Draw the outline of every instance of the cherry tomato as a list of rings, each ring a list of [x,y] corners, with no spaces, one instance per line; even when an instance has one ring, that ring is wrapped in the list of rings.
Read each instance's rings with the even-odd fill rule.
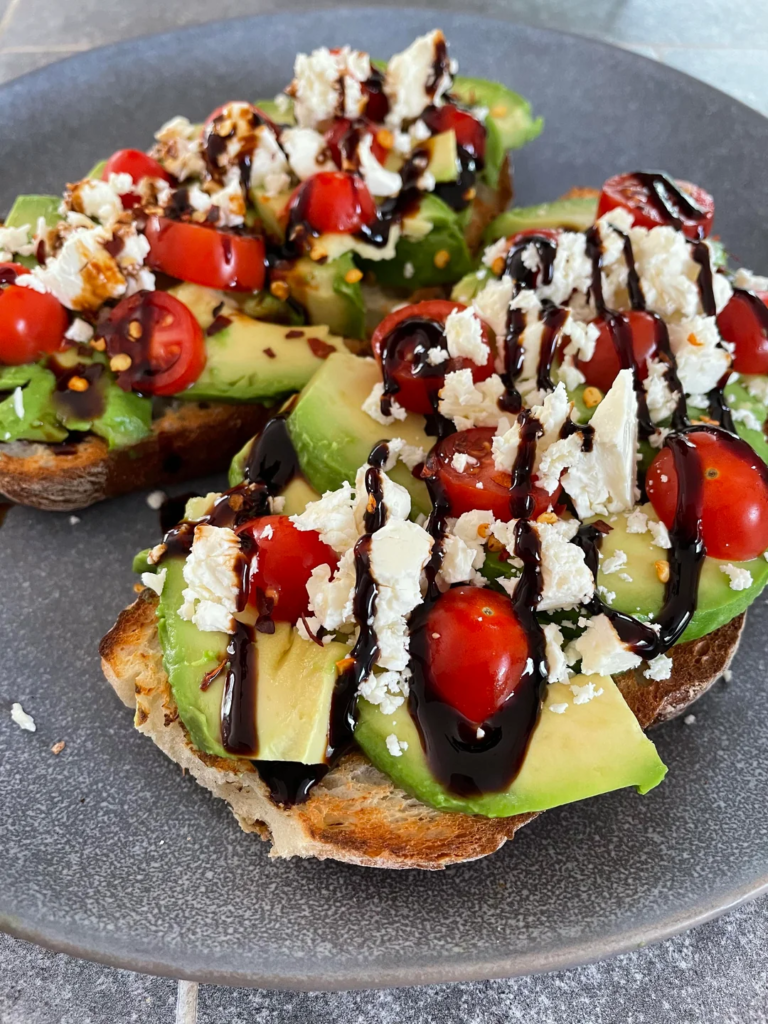
[[[717,318],[717,325],[723,339],[735,344],[732,369],[740,373],[753,374],[768,374],[768,292],[758,292],[752,293],[736,291]]]
[[[66,310],[54,296],[15,284],[16,277],[28,273],[28,269],[19,264],[7,262],[0,264],[0,284],[5,285],[0,291],[0,363],[7,365],[18,365],[33,362],[45,353],[54,352],[64,347],[64,335],[69,325],[69,318]]]
[[[457,517],[465,512],[475,509],[489,510],[498,520],[509,521],[512,517],[510,502],[511,474],[496,469],[492,452],[492,440],[495,434],[494,427],[477,427],[452,434],[438,442],[429,452],[422,475],[425,479],[436,475],[446,493],[450,503],[451,515]],[[535,504],[530,518],[534,518],[557,504],[561,488],[550,494],[534,485],[532,492]],[[460,472],[452,463],[456,455],[468,455],[470,460]]]
[[[299,531],[287,516],[273,515],[260,518],[246,528],[246,532],[259,544],[255,570],[250,573],[249,602],[259,608],[263,602],[256,590],[275,602],[270,613],[273,620],[296,623],[302,615],[308,615],[308,597],[306,585],[314,568],[325,563],[334,571],[338,564],[338,557],[332,548],[322,542],[317,531]]]
[[[216,289],[242,291],[258,291],[263,287],[265,279],[265,246],[263,237],[220,230],[210,225],[182,222],[163,217],[152,216],[147,220],[146,235],[151,247],[146,261],[152,269],[161,271],[175,278]]]
[[[432,133],[436,134],[453,130],[456,137],[457,144],[463,148],[472,156],[479,160],[484,160],[487,133],[484,125],[470,113],[450,103],[439,106],[432,106],[425,111],[422,118]]]
[[[378,69],[371,67],[371,76],[366,82],[362,83],[362,92],[367,97],[365,109],[366,116],[371,120],[379,124],[383,123],[389,110],[389,101],[384,89],[384,76]]]
[[[474,381],[481,381],[493,374],[494,360],[486,326],[481,320],[483,340],[489,345],[487,362],[481,366],[465,358],[450,358],[433,366],[426,359],[427,350],[439,345],[443,338],[443,327],[449,314],[455,310],[463,310],[467,306],[446,300],[429,300],[404,307],[388,315],[377,327],[372,338],[373,353],[381,366],[386,355],[388,375],[400,386],[394,399],[406,409],[426,415],[434,412],[433,400],[437,392],[444,386],[445,374],[469,367]]]
[[[703,538],[708,556],[736,561],[747,560],[757,557],[768,548],[768,469],[746,441],[731,435],[695,431],[688,434],[688,439],[696,448],[701,466],[703,496],[701,521]],[[674,521],[678,490],[678,479],[672,451],[665,447],[656,456],[647,473],[646,487],[649,498],[659,518],[670,529]]]
[[[314,175],[299,185],[294,192],[289,203],[289,211],[296,211],[300,220],[305,222],[319,234],[333,233],[352,234],[359,232],[363,227],[372,224],[376,217],[376,204],[369,190],[361,178],[353,173],[342,171],[324,171]]]
[[[325,133],[325,140],[334,162],[338,168],[343,168],[344,144],[348,138],[352,142],[358,133],[360,139],[369,134],[373,137],[371,148],[372,154],[379,163],[383,164],[387,157],[388,150],[378,141],[376,129],[373,123],[364,118],[359,118],[355,121],[345,118],[336,118]]]
[[[173,182],[171,175],[154,159],[145,153],[135,149],[124,149],[116,152],[107,160],[102,175],[102,180],[108,181],[111,174],[128,174],[137,186],[144,178],[161,179],[169,183]],[[140,197],[135,191],[120,196],[124,209],[130,209],[136,206],[140,201]]]
[[[655,196],[652,184],[642,178],[643,172],[634,172],[614,176],[605,182],[599,199],[597,213],[598,218],[614,208],[621,207],[633,214],[634,225],[649,228],[673,223],[673,218],[664,208],[662,201]],[[673,183],[694,204],[692,209],[674,195],[667,194],[666,200],[679,224],[679,228],[687,238],[696,239],[709,236],[714,216],[714,201],[711,195],[700,187],[685,181],[678,180]]]
[[[440,596],[428,615],[427,624],[429,671],[433,693],[475,724],[480,725],[497,712],[514,691],[522,676],[529,654],[528,639],[508,596],[497,592],[470,586],[461,586],[450,589]]]
[[[619,357],[616,351],[611,331],[605,320],[594,320],[599,332],[592,358],[588,361],[576,360],[577,367],[584,373],[587,383],[607,392],[615,380],[621,368]],[[655,319],[646,312],[633,310],[622,314],[629,322],[632,338],[632,345],[640,379],[644,380],[648,374],[646,360],[653,357],[658,349]]]
[[[119,301],[99,329],[105,341],[107,354],[112,358],[120,354],[130,356],[131,362],[128,368],[118,372],[117,383],[124,389],[169,396],[181,393],[198,379],[206,363],[205,339],[201,328],[191,311],[173,295],[158,291],[141,291]]]

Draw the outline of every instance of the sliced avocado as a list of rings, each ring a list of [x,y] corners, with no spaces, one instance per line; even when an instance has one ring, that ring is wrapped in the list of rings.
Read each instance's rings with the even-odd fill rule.
[[[6,227],[19,227],[30,226],[30,237],[35,234],[38,220],[42,217],[45,221],[48,227],[54,227],[62,218],[59,210],[62,201],[60,197],[44,195],[21,195],[16,198],[5,222]],[[38,265],[38,261],[35,255],[24,256],[15,255],[13,260],[30,269]]]
[[[452,129],[430,137],[422,145],[430,154],[429,161],[426,170],[433,175],[437,183],[441,183],[453,181],[458,177],[459,167],[456,134]]]
[[[67,432],[56,415],[51,401],[56,381],[54,374],[39,364],[28,364],[17,366],[7,366],[0,368],[0,392],[3,396],[0,402],[0,440],[7,442],[18,440],[49,442],[60,442],[66,438]]]
[[[489,268],[483,266],[465,275],[452,287],[451,300],[468,305],[477,294],[482,291],[485,286],[493,277]]]
[[[240,310],[248,316],[257,320],[294,326],[302,326],[307,320],[300,309],[294,304],[279,299],[268,291],[263,291],[247,294],[228,293],[220,292],[221,298],[226,298],[235,303]]]
[[[507,151],[505,147],[502,134],[496,122],[489,116],[485,118],[486,136],[486,142],[484,159],[481,173],[487,185],[492,189],[497,189],[501,168],[507,155]]]
[[[365,463],[372,448],[381,440],[400,437],[409,444],[422,447],[426,453],[435,441],[424,433],[424,417],[409,413],[405,420],[386,426],[378,423],[361,409],[376,383],[381,383],[381,375],[376,362],[344,353],[331,355],[302,393],[287,421],[288,427],[303,472],[310,483],[318,492],[337,489],[346,480],[353,483],[358,468]],[[417,480],[402,462],[398,462],[390,474],[393,479],[407,488],[411,494],[414,512],[429,513],[431,507],[424,482]]]
[[[499,132],[504,150],[520,148],[537,137],[543,128],[543,117],[533,118],[530,103],[519,94],[499,83],[479,78],[458,76],[454,79],[452,94],[464,105],[470,107],[481,107],[489,109],[487,117],[493,121]]]
[[[359,279],[360,275],[351,252],[322,264],[307,257],[300,258],[285,269],[275,270],[272,280],[281,279],[288,285],[292,298],[306,309],[309,322],[313,324],[325,324],[332,332],[345,337],[361,339],[365,337],[365,311]]]
[[[421,288],[448,285],[469,272],[472,266],[472,259],[464,235],[464,219],[435,195],[427,194],[421,199],[417,215],[408,218],[408,229],[411,235],[417,233],[423,237],[413,237],[403,234],[397,242],[395,259],[381,262],[363,260],[361,265],[375,277],[377,283],[385,287],[414,291]]]
[[[92,179],[101,179],[107,162],[105,159],[95,164],[85,177]]]
[[[768,408],[762,400],[749,392],[748,385],[752,379],[763,380],[767,378],[754,375],[743,375],[736,381],[726,386],[724,393],[727,404],[735,415],[734,420],[736,431],[755,451],[764,461],[768,462],[768,441],[764,429],[768,416]],[[689,412],[692,418],[696,419],[708,410],[689,406]],[[742,410],[750,414],[749,425],[738,416]],[[755,422],[759,425],[759,429],[755,429]]]
[[[274,634],[259,633],[256,644],[258,678],[256,715],[259,740],[258,757],[265,760],[286,760],[321,764],[325,759],[331,698],[337,674],[336,662],[348,655],[347,645],[333,642],[324,647],[302,639],[289,623],[276,623]],[[200,630],[177,614],[182,602],[184,558],[172,557],[164,560],[160,569],[168,569],[158,608],[158,628],[163,651],[163,659],[179,714],[195,746],[201,751],[224,757],[228,756],[221,743],[221,702],[226,674],[222,671],[205,691],[199,688],[204,676],[213,671],[225,660],[228,637],[226,633]]]
[[[287,209],[292,193],[291,189],[274,196],[269,196],[251,186],[249,193],[257,214],[264,228],[265,232],[270,239],[279,243],[285,241],[285,232],[287,220]]]
[[[256,100],[255,104],[259,109],[277,124],[288,125],[295,125],[295,118],[293,112],[293,102],[288,96],[283,96],[285,104],[278,105],[276,99]]]
[[[417,727],[405,704],[388,716],[362,698],[354,737],[371,761],[407,792],[437,809],[497,818],[544,810],[632,785],[643,794],[660,783],[667,772],[652,742],[646,737],[610,676],[574,676],[568,685],[557,683],[546,686],[543,706],[519,772],[506,791],[465,798],[451,793],[434,778],[426,759]],[[604,692],[585,703],[575,705],[569,685],[584,685],[590,681]],[[393,734],[408,746],[399,757],[392,757],[385,739]],[[567,703],[564,713],[555,713],[550,708]]]
[[[549,202],[527,207],[514,207],[497,216],[486,229],[483,241],[490,243],[498,239],[512,236],[520,231],[529,229],[562,228],[578,231],[585,230],[594,223],[597,210],[597,198],[585,197],[577,197]]]
[[[329,348],[335,350],[343,346],[343,342],[329,333],[328,327],[296,328],[255,320],[234,309],[228,309],[224,314],[230,323],[206,339],[207,365],[194,385],[176,397],[196,401],[208,399],[239,401],[250,401],[273,397],[301,389],[323,362],[323,357]],[[214,310],[220,306],[219,292],[184,282],[169,291],[191,310],[203,329],[207,331],[214,321]]]
[[[598,586],[606,589],[598,593],[611,608],[630,614],[644,621],[652,621],[660,611],[664,600],[665,586],[658,578],[656,561],[667,561],[668,551],[654,544],[651,532],[639,534],[627,533],[627,516],[620,514],[607,519],[613,530],[602,539]],[[696,612],[681,639],[687,641],[706,635],[733,619],[752,603],[768,582],[768,562],[761,557],[749,561],[731,562],[706,556],[702,567]],[[747,589],[736,591],[731,589],[729,576],[720,570],[727,563],[750,571],[753,582]],[[619,550],[627,555],[627,563],[616,571],[606,574],[601,567]],[[639,508],[651,521],[659,521],[649,502]],[[605,591],[616,595],[609,602]]]

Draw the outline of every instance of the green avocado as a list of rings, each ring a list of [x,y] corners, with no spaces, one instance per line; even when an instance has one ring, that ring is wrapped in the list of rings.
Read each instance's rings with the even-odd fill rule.
[[[365,337],[365,311],[358,271],[350,251],[337,258],[324,263],[303,257],[273,274],[273,280],[282,279],[288,285],[292,298],[305,308],[309,322],[315,324],[324,324],[334,333],[345,337],[361,339]]]
[[[426,170],[433,175],[437,183],[443,183],[453,181],[458,177],[459,170],[457,144],[455,132],[451,130],[429,137],[422,146],[429,152],[429,162]]]
[[[755,451],[764,461],[768,463],[768,438],[763,430],[768,419],[768,407],[762,399],[751,394],[748,389],[750,381],[766,381],[765,377],[757,375],[742,375],[738,380],[726,386],[724,393],[727,404],[734,414],[734,424],[737,432]],[[689,413],[694,420],[707,411],[690,406]],[[751,414],[746,421],[743,417],[745,413]],[[760,426],[755,430],[755,422]]]
[[[0,440],[7,442],[18,440],[49,442],[61,442],[67,437],[67,431],[56,415],[51,400],[56,382],[54,374],[38,363],[18,366],[7,366],[0,368],[0,392],[3,396],[0,402]]]
[[[533,118],[530,103],[519,94],[499,83],[479,78],[456,76],[451,92],[463,105],[471,107],[482,107],[488,110],[487,119],[492,120],[500,135],[500,140],[504,150],[519,148],[538,137],[543,127],[542,117]]]
[[[5,221],[6,227],[18,227],[30,226],[30,236],[35,234],[38,220],[42,217],[50,228],[54,226],[62,219],[59,209],[62,201],[60,197],[55,196],[30,194],[17,197]],[[38,264],[37,258],[33,255],[27,256],[14,256],[14,261],[30,269]]]
[[[287,209],[292,193],[291,189],[271,197],[251,186],[249,194],[267,236],[273,241],[280,243],[285,240],[285,230],[287,219]]]
[[[282,93],[281,100],[286,101],[279,106],[275,99],[256,100],[255,105],[265,114],[277,124],[284,125],[295,125],[295,119],[293,111],[293,101]]]
[[[188,389],[176,397],[187,400],[214,400],[251,401],[274,397],[302,388],[321,365],[328,350],[335,350],[343,346],[342,340],[332,336],[327,327],[319,326],[304,329],[254,320],[235,308],[228,307],[222,313],[230,322],[220,330],[206,338],[206,366],[197,381]],[[206,333],[214,321],[214,312],[221,304],[220,292],[184,282],[169,291],[191,310]]]
[[[658,578],[656,561],[667,561],[668,551],[654,544],[652,532],[628,533],[626,514],[608,517],[611,532],[603,538],[598,579],[599,594],[610,607],[648,622],[658,615],[663,603],[665,586]],[[681,640],[686,641],[696,639],[713,631],[736,617],[752,603],[768,582],[768,562],[762,557],[743,562],[732,562],[707,556],[702,566],[696,611]],[[729,576],[720,569],[728,563],[749,570],[753,583],[744,590],[731,590]],[[614,572],[605,573],[603,567],[608,559],[618,551],[623,551],[627,557],[627,563]],[[659,520],[649,502],[639,508],[653,523]]]
[[[644,794],[661,782],[667,772],[652,742],[647,738],[610,677],[574,676],[568,685],[559,683],[547,685],[541,712],[519,772],[506,791],[465,798],[451,793],[435,779],[427,762],[417,727],[405,704],[388,716],[365,700],[359,701],[355,738],[370,760],[399,786],[423,802],[441,810],[498,817],[541,811],[631,785]],[[591,682],[604,692],[585,703],[575,704],[570,687]],[[392,756],[385,741],[391,734],[408,747],[398,756]],[[562,714],[551,711],[552,706],[568,704]]]
[[[274,634],[259,633],[256,644],[258,681],[256,712],[259,759],[321,763],[325,761],[330,706],[337,673],[336,663],[348,654],[348,646],[335,642],[322,646],[302,639],[289,623],[276,623]],[[220,729],[221,703],[226,673],[221,672],[206,690],[199,688],[204,676],[213,671],[225,660],[228,637],[226,633],[202,631],[178,615],[185,583],[183,576],[184,558],[174,557],[165,559],[161,568],[167,571],[158,607],[158,627],[166,670],[181,719],[197,749],[221,757],[229,756],[222,746]]]
[[[427,453],[435,440],[424,433],[424,417],[409,413],[405,420],[386,426],[379,423],[362,410],[362,405],[381,378],[378,366],[372,359],[365,359],[341,352],[329,357],[301,394],[287,421],[289,431],[298,456],[302,471],[311,485],[319,492],[338,489],[345,480],[353,483],[358,468],[365,463],[372,448],[381,440],[401,436],[408,444],[420,447]],[[390,473],[392,479],[406,487],[411,494],[414,511],[428,514],[431,508],[424,482],[417,480],[401,461]]]
[[[585,230],[594,223],[597,210],[597,198],[568,198],[526,207],[514,207],[497,216],[486,229],[483,237],[486,244],[501,238],[509,237],[520,231],[530,229],[563,228],[578,231]]]

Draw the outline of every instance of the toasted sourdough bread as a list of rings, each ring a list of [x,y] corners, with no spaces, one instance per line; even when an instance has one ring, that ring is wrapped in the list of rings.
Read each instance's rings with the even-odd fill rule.
[[[126,448],[109,451],[105,441],[94,435],[59,445],[21,441],[0,446],[0,492],[14,502],[49,511],[70,511],[86,507],[102,500],[145,488],[173,483],[225,469],[234,455],[263,425],[269,413],[262,405],[189,402],[168,410],[152,423],[152,434],[141,442]]]
[[[268,798],[267,789],[249,760],[223,759],[200,753],[191,744],[179,718],[162,661],[155,614],[157,597],[145,588],[134,603],[122,613],[100,645],[104,673],[125,705],[135,708],[135,725],[199,783],[227,802],[244,830],[272,841],[271,857],[315,857],[374,867],[437,869],[492,854],[536,814],[526,814],[504,819],[492,819],[438,811],[407,795],[358,753],[347,754],[314,790],[306,803],[290,808],[279,808]],[[632,671],[616,678],[622,693],[644,728],[677,715],[713,684],[726,670],[738,644],[745,618],[743,614],[707,637],[672,648],[673,670],[670,680],[651,681]]]

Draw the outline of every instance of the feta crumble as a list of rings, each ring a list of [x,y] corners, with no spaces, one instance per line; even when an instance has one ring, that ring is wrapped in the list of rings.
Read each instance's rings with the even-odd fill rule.
[[[563,649],[564,637],[557,623],[549,623],[543,626],[543,631],[545,638],[545,657],[547,665],[548,683],[566,682],[568,678],[568,668]]]
[[[447,317],[444,328],[448,354],[452,358],[465,358],[480,366],[484,366],[488,362],[489,348],[483,338],[481,322],[472,307],[461,310],[453,310]]]
[[[562,714],[566,711],[569,706],[567,702],[557,702],[549,705],[549,710],[554,713],[558,714]]]
[[[728,563],[719,567],[721,572],[728,576],[730,580],[730,589],[737,591],[748,589],[753,583],[753,579],[749,570]]]
[[[665,680],[671,677],[673,665],[673,659],[667,655],[662,654],[648,662],[648,667],[644,670],[643,675],[647,678],[654,680]]]
[[[439,412],[444,416],[454,421],[458,430],[464,430],[476,426],[496,426],[501,416],[498,401],[504,391],[504,386],[499,376],[494,374],[485,380],[474,384],[471,369],[463,369],[446,375],[444,385],[439,394]]]
[[[27,714],[20,703],[14,702],[11,707],[11,718],[13,722],[19,726],[23,731],[36,732],[36,725],[34,720],[31,715]]]
[[[364,412],[372,418],[383,425],[391,425],[398,421],[406,420],[407,410],[400,406],[395,399],[391,398],[390,414],[384,414],[381,409],[381,402],[383,395],[384,383],[376,383],[370,394],[361,407]]]
[[[573,684],[569,687],[574,697],[573,704],[580,705],[588,703],[595,698],[601,696],[604,692],[604,688],[595,686],[594,682],[590,681],[583,685]]]
[[[479,465],[479,461],[475,458],[463,452],[455,452],[451,461],[452,468],[458,472],[462,473],[466,470],[467,466]]]
[[[405,741],[400,741],[394,733],[388,735],[385,742],[389,753],[394,757],[400,757],[404,751],[408,749],[408,743]]]
[[[445,45],[445,39],[441,30],[435,30],[418,38],[405,50],[389,59],[385,75],[384,90],[389,101],[389,110],[385,122],[391,127],[399,129],[403,122],[417,119],[429,104],[440,105],[453,84],[452,75],[448,69],[442,70],[440,76],[435,81],[435,68],[439,49]]]
[[[605,558],[601,565],[602,573],[606,575],[617,572],[625,566],[628,560],[626,552],[619,549],[611,556]]]
[[[363,112],[366,100],[361,85],[372,75],[369,54],[345,46],[332,51],[325,47],[316,48],[310,55],[301,53],[296,56],[294,67],[294,79],[287,91],[294,99],[294,112],[297,124],[303,128],[316,128],[337,115],[355,119]]]
[[[230,633],[234,631],[234,616],[237,611],[238,598],[240,593],[242,556],[238,536],[230,529],[201,524],[195,527],[192,547],[184,565],[183,574],[187,587],[182,591],[183,603],[178,612],[181,618],[192,622],[202,631],[222,631]]]
[[[154,591],[159,596],[162,594],[167,576],[167,568],[163,568],[157,573],[147,572],[141,573],[141,581],[144,586]]]
[[[612,624],[606,615],[602,614],[591,618],[584,633],[569,644],[566,654],[571,664],[581,658],[581,672],[587,675],[613,675],[637,667],[643,660],[628,648],[621,640]]]

